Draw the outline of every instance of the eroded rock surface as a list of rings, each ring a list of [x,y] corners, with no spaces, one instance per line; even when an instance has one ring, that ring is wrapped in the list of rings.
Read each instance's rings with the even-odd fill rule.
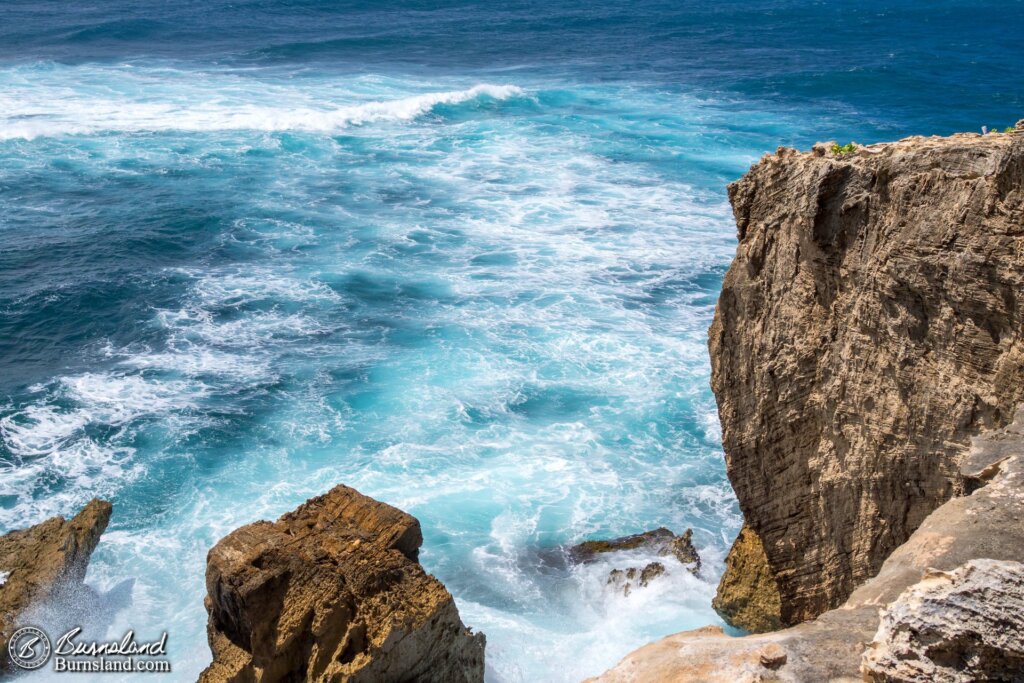
[[[477,683],[483,680],[485,639],[464,626],[452,597],[439,581],[425,572],[416,559],[423,538],[416,518],[342,485],[326,494],[311,500],[273,523],[264,521],[242,527],[221,540],[209,553],[207,571],[208,636],[215,660],[200,676],[204,682],[342,681],[356,683],[382,683],[426,680],[442,683]]]
[[[728,565],[711,604],[728,623],[753,633],[761,633],[781,628],[780,599],[778,589],[759,538],[745,525],[741,530],[726,561]]]
[[[54,517],[27,529],[12,531],[0,538],[0,574],[5,577],[0,586],[0,670],[8,667],[7,642],[14,630],[23,625],[20,620],[28,611],[60,598],[81,586],[87,571],[89,560],[109,522],[112,507],[109,502],[93,499],[73,518]]]
[[[862,669],[865,679],[877,683],[971,683],[975,681],[1024,681],[1024,567],[1021,563],[980,559],[970,561],[952,572],[928,571],[922,581],[908,589],[883,612],[878,632],[864,656]]]
[[[740,240],[734,262],[726,275],[709,338],[713,388],[717,398],[729,475],[749,530],[761,543],[740,543],[732,553],[754,552],[760,546],[778,588],[781,623],[794,624],[842,604],[939,505],[970,488],[957,468],[973,433],[1006,425],[1024,392],[1024,136],[1018,133],[910,139],[865,147],[838,157],[821,144],[808,154],[785,149],[764,158],[729,189]],[[763,583],[736,579],[733,568],[759,565],[761,558],[733,558],[722,588],[763,587]],[[744,600],[734,592],[719,597],[720,604]]]

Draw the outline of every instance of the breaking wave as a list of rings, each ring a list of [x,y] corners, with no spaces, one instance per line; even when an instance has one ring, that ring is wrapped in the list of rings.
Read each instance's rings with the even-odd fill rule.
[[[277,96],[274,103],[253,101],[258,93],[239,91],[195,91],[193,86],[183,84],[182,92],[172,99],[162,98],[176,93],[150,93],[148,80],[129,79],[128,84],[142,87],[127,100],[112,97],[104,91],[124,87],[125,73],[113,72],[114,82],[105,87],[68,92],[48,92],[44,87],[24,88],[24,94],[13,88],[0,90],[0,140],[32,139],[46,136],[177,131],[184,132],[208,132],[245,130],[269,132],[293,131],[332,134],[354,126],[379,123],[411,121],[428,114],[443,105],[482,104],[526,96],[524,89],[511,85],[478,84],[465,89],[422,93],[394,99],[355,102],[350,104],[310,103],[305,95],[296,100],[286,91],[270,93]]]

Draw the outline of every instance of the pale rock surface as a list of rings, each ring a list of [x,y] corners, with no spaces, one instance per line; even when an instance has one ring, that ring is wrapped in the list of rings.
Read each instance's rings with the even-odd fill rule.
[[[884,610],[875,639],[864,654],[862,668],[865,680],[875,683],[971,683],[975,681],[1024,681],[1024,563],[981,559],[968,562],[952,572],[933,571],[926,574],[922,581],[909,588]]]

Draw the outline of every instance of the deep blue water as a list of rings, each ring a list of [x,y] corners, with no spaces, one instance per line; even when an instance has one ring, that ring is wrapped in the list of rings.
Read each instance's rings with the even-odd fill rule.
[[[175,680],[190,680],[207,662],[202,601],[205,552],[238,524],[274,517],[341,481],[412,512],[425,524],[424,565],[453,591],[465,621],[488,634],[488,677],[494,681],[574,681],[599,672],[650,638],[717,620],[709,601],[740,517],[724,473],[705,346],[706,330],[736,239],[723,187],[768,149],[829,139],[869,141],[1010,125],[1024,115],[1022,2],[651,2],[374,3],[280,2],[7,2],[0,16],[0,531],[71,513],[96,494],[113,500],[116,514],[90,569],[89,581],[102,589],[135,578],[130,607],[111,615],[111,633],[169,631]],[[538,550],[588,537],[630,533],[661,525],[692,528],[709,566],[702,580],[671,564],[667,577],[626,598],[604,588],[607,564],[565,574],[537,569]]]

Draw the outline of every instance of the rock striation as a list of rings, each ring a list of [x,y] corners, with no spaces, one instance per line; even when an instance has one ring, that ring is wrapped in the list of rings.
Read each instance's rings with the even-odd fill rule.
[[[952,572],[931,571],[927,573],[922,581],[908,589],[884,611],[878,631],[863,658],[862,671],[866,680],[876,683],[970,683],[977,681],[1024,680],[1024,563],[988,560],[971,560]]]
[[[112,510],[110,502],[94,499],[69,521],[58,516],[26,529],[13,531],[0,538],[0,618],[0,672],[8,666],[7,643],[13,632],[23,625],[20,621],[29,611],[52,601],[58,600],[82,586],[90,558],[108,524]]]
[[[760,161],[728,189],[740,237],[736,257],[725,278],[709,338],[713,389],[717,397],[727,468],[748,528],[732,551],[716,605],[736,625],[754,630],[799,623],[842,604],[937,507],[973,486],[958,470],[972,434],[1006,425],[1024,392],[1024,133],[961,135],[944,138],[911,138],[836,155],[824,144],[805,154],[784,148]],[[736,576],[750,567],[767,568],[774,581]]]
[[[206,578],[209,640],[214,661],[199,677],[205,683],[261,681],[321,681],[385,683],[426,680],[442,683],[477,683],[483,680],[485,635],[472,633],[462,622],[452,596],[438,580],[426,573],[417,560],[422,538],[419,522],[413,516],[340,485],[273,522],[261,521],[235,530],[209,551]]]
[[[862,681],[862,662],[871,681],[1022,681],[1024,676],[1020,658],[1022,625],[1019,561],[1024,555],[1024,413],[1021,409],[1012,425],[974,438],[960,475],[981,482],[972,494],[951,499],[928,516],[911,537],[888,558],[877,575],[855,590],[843,605],[797,626],[762,634],[730,638],[716,625],[672,635],[636,650],[594,681],[601,683],[635,683],[664,680],[679,683],[727,683],[769,681],[794,683]],[[934,678],[898,677],[915,665],[904,657],[915,649],[925,655],[931,643],[936,643],[935,658],[917,662],[917,666],[933,666]],[[936,629],[920,639],[906,632],[895,638],[903,624]],[[986,604],[983,613],[970,613],[972,600]],[[984,654],[984,661],[954,655],[971,652]],[[888,606],[884,623],[880,626],[880,611]],[[984,586],[984,596],[971,592]]]

